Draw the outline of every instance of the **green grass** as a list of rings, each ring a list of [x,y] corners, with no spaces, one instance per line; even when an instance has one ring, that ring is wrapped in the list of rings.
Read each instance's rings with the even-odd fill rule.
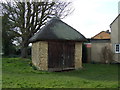
[[[5,88],[117,88],[118,86],[118,68],[116,64],[109,64],[111,65],[105,64],[83,64],[83,68],[79,70],[75,70],[67,72],[51,72],[34,70],[29,64],[30,62],[30,60],[17,58],[3,58],[2,63],[3,61],[2,68],[3,73],[2,76],[2,83],[3,83],[2,87]]]

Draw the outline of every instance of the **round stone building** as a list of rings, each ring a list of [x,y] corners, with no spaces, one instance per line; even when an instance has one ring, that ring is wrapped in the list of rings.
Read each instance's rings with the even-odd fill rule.
[[[30,41],[32,44],[32,61],[33,65],[34,65],[40,70],[54,71],[58,71],[72,69],[78,69],[82,67],[82,43],[88,40],[83,36],[83,35],[73,28],[61,20],[57,18],[53,18],[38,32],[30,39]]]

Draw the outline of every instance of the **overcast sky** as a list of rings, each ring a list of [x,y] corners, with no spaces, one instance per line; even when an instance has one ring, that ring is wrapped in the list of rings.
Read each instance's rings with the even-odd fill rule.
[[[118,3],[120,0],[62,0],[65,1],[71,1],[73,4],[73,8],[75,9],[73,13],[65,18],[63,19],[62,20],[74,28],[82,34],[87,38],[90,38],[102,31],[105,31],[109,29],[110,30],[109,26],[116,17],[117,17],[118,13],[118,7],[119,7],[118,4]],[[8,0],[11,1],[13,0]]]
[[[69,0],[73,2],[73,6],[75,9],[75,11],[70,15],[63,19],[63,21],[70,25],[81,33],[87,38],[91,38],[92,37],[98,33],[102,31],[105,31],[109,29],[110,30],[109,26],[116,17],[117,17],[118,13],[118,3],[120,0]]]

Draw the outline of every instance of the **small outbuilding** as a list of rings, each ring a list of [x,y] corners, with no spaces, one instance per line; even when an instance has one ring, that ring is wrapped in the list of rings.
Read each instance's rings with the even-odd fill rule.
[[[34,65],[40,70],[57,71],[65,70],[70,69],[77,69],[82,67],[82,43],[88,40],[80,33],[70,26],[59,19],[57,18],[52,18],[45,26],[30,39],[30,41],[32,44],[32,61],[33,65]]]
[[[98,63],[106,63],[109,61],[106,59],[109,59],[110,62],[110,60],[107,55],[108,55],[108,52],[106,56],[105,52],[103,52],[107,46],[107,49],[110,49],[111,47],[111,32],[108,31],[110,30],[105,30],[107,31],[101,31],[101,32],[97,34],[89,40],[91,44],[91,54],[90,52],[91,56],[91,62]],[[105,59],[107,60],[104,60]]]

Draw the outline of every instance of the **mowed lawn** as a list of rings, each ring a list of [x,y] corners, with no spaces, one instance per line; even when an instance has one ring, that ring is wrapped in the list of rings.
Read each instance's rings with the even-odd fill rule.
[[[83,64],[83,68],[78,70],[69,71],[63,72],[54,72],[40,71],[32,69],[35,68],[29,65],[30,61],[31,62],[29,59],[11,58],[3,58],[2,63],[3,63],[2,66],[2,87],[5,88],[117,88],[118,86],[118,68],[117,64]]]

